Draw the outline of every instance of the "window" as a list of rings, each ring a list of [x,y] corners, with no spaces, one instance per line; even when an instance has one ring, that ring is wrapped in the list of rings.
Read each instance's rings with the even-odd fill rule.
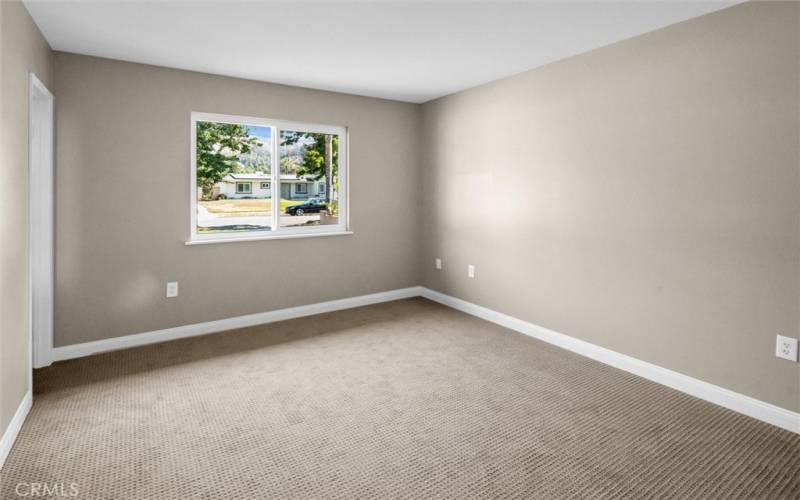
[[[347,201],[346,128],[339,126],[316,125],[258,118],[200,113],[191,113],[191,242],[337,234],[347,233]],[[309,193],[316,184],[316,191]]]

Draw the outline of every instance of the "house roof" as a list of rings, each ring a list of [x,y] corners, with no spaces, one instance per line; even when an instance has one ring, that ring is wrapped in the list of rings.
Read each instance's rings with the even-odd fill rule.
[[[252,173],[235,174],[231,173],[226,176],[226,178],[230,178],[236,180],[270,180],[272,175],[260,172]]]
[[[271,181],[271,174],[260,172],[254,173],[230,173],[222,180],[235,181]],[[298,181],[313,182],[313,179],[307,178],[299,178],[293,174],[282,174],[279,178],[283,181]]]

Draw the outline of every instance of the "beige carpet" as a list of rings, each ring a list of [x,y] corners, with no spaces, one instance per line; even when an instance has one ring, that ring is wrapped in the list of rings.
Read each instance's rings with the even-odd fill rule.
[[[523,497],[528,498],[800,498],[800,437],[422,299],[412,299],[63,362],[35,373],[36,402],[2,473],[2,499],[15,498],[14,488],[20,482],[76,483],[81,498],[104,499],[411,498]]]

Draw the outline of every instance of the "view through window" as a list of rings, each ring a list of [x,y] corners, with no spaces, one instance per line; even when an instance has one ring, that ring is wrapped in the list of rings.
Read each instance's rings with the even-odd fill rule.
[[[342,127],[292,123],[262,119],[192,113],[193,137],[192,145],[194,212],[192,239],[210,239],[260,235],[317,233],[345,230],[343,187],[345,179],[341,158],[346,136]]]
[[[280,218],[280,227],[294,227],[312,225],[323,225],[338,224],[338,160],[339,140],[338,135],[290,130],[282,130],[280,134],[280,162],[281,198],[287,201],[287,207],[281,211],[286,215]],[[330,185],[330,189],[325,188]]]

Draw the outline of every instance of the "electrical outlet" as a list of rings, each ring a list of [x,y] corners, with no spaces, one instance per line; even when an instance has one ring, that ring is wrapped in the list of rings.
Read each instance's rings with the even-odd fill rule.
[[[166,297],[169,298],[177,297],[178,295],[178,282],[168,282],[166,286]]]
[[[442,259],[437,257],[435,260],[435,267],[437,270],[441,270],[442,268]]]
[[[776,342],[776,357],[795,362],[797,361],[798,349],[798,339],[778,335]]]
[[[467,276],[470,278],[475,278],[475,266],[473,265],[468,265],[467,270]]]

